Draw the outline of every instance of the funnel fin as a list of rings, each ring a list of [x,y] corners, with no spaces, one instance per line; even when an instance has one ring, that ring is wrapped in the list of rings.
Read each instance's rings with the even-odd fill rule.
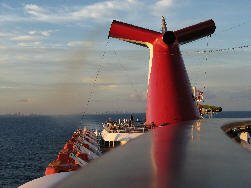
[[[212,19],[210,20],[205,21],[194,25],[181,29],[174,32],[176,36],[179,43],[180,44],[184,44],[204,37],[213,34],[216,28],[214,21]]]
[[[118,21],[114,20],[111,25],[108,38],[110,37],[117,38],[122,40],[140,45],[146,46],[147,48],[148,44],[153,43],[153,42],[156,38],[157,37],[161,35],[161,33],[147,29],[136,26]]]

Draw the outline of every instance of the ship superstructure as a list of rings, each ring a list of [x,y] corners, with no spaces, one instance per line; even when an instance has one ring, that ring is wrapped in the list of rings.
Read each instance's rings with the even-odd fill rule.
[[[126,144],[129,140],[133,139],[147,132],[152,127],[148,127],[142,122],[133,120],[133,116],[132,115],[130,119],[122,118],[124,119],[118,119],[118,121],[113,121],[110,119],[106,122],[103,125],[103,129],[101,133],[102,143],[103,148],[108,147],[108,148],[117,146],[118,145],[122,145]]]
[[[196,103],[196,105],[199,111],[200,117],[201,118],[212,118],[214,113],[218,113],[222,111],[222,108],[219,106],[205,104],[204,93],[204,91],[199,90],[197,87],[193,86],[192,89],[193,96]]]

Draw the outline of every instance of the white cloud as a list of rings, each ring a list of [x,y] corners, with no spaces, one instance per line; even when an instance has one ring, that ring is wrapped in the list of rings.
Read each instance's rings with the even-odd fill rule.
[[[32,35],[36,34],[37,31],[33,30],[32,30],[28,32],[31,36]]]
[[[0,89],[15,89],[17,87],[7,86],[0,86]]]
[[[5,3],[0,3],[0,7],[5,9],[12,10],[14,10],[12,9],[14,8],[9,5]]]
[[[0,44],[0,49],[6,49],[6,46]]]
[[[156,2],[155,5],[157,7],[166,7],[164,8],[171,6],[173,2],[173,0],[160,0]]]
[[[42,8],[37,5],[33,4],[29,4],[25,5],[24,9],[25,9],[27,13],[40,18],[42,19],[44,18],[45,20],[48,16],[47,15],[48,12],[47,12]]]
[[[77,11],[71,13],[71,14],[74,19],[89,18],[94,18],[98,19],[109,16],[110,15],[114,13],[114,11],[116,11],[121,10],[119,11],[127,10],[130,6],[131,5],[135,3],[134,1],[125,1],[121,2],[115,1],[104,1],[106,2],[101,2],[97,3],[84,7]]]
[[[50,36],[51,32],[49,31],[42,31],[41,34],[42,36],[46,37]]]
[[[12,13],[10,14],[0,14],[0,23],[8,23],[8,24],[12,22],[13,23],[18,23],[27,22],[34,21],[31,18],[18,15],[16,13]]]
[[[24,5],[23,9],[25,14],[21,16],[20,14],[2,14],[0,17],[0,22],[30,22],[39,21],[51,23],[62,23],[76,21],[83,21],[89,19],[92,21],[102,22],[116,18],[121,18],[129,20],[135,20],[143,18],[150,15],[159,16],[159,14],[166,13],[168,8],[173,4],[173,0],[165,0],[144,2],[137,0],[126,0],[122,1],[116,0],[107,0],[83,6],[62,6],[52,7],[40,6],[36,4],[28,4]],[[19,9],[16,10],[18,13]],[[43,33],[46,35],[47,33]]]
[[[16,41],[33,41],[37,40],[37,38],[33,36],[29,35],[19,35],[21,36],[16,36],[11,38],[11,40]]]
[[[108,1],[100,2],[85,6],[79,9],[69,8],[60,8],[56,10],[46,9],[34,4],[29,4],[25,5],[24,10],[29,14],[35,18],[36,20],[48,22],[68,22],[74,20],[79,20],[91,18],[96,19],[105,19],[113,17],[113,16],[117,11],[121,11],[130,10],[130,7],[135,5],[138,1],[127,0],[122,2],[120,1]]]
[[[145,103],[146,99],[146,91],[140,92],[139,91],[137,92],[132,93],[129,95],[129,99],[135,101],[144,101]]]
[[[89,47],[93,46],[94,42],[92,41],[69,41],[67,44],[67,46],[72,47],[78,47],[82,46]]]
[[[152,7],[154,8],[152,8],[153,10],[153,15],[157,16],[161,16],[166,14],[167,10],[167,7],[168,9],[171,5],[172,7],[173,1],[174,0],[161,0],[157,1]]]
[[[11,33],[1,32],[0,33],[0,38],[3,38],[13,36]]]
[[[17,100],[17,102],[24,103],[28,103],[32,102],[32,99],[28,98],[25,98]]]
[[[18,43],[18,46],[21,47],[34,47],[32,48],[37,47],[42,47],[41,42],[37,41],[33,42],[24,42]]]
[[[44,37],[48,37],[53,33],[57,31],[58,30],[45,30],[41,31],[37,30],[32,30],[28,32],[30,35],[39,35]]]
[[[45,46],[48,47],[58,46],[59,45],[54,43],[50,44],[42,45],[43,40],[49,37],[50,37],[50,35],[59,30],[31,30],[24,33],[24,32],[15,31],[7,33],[1,32],[0,33],[0,39],[1,37],[2,41],[9,42],[7,41],[17,42],[17,45],[20,47],[42,47],[44,48]],[[6,48],[11,46],[4,45],[4,46],[0,44],[0,49]],[[61,44],[60,46],[62,46]]]

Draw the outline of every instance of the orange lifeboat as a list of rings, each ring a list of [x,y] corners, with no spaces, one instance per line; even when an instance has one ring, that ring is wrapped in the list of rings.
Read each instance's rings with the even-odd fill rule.
[[[92,159],[92,157],[88,156],[88,154],[84,152],[79,150],[76,146],[79,145],[91,151],[92,150],[89,144],[87,143],[92,140],[97,141],[96,135],[92,132],[88,130],[82,130],[80,129],[75,132],[74,133],[70,139],[66,142],[63,148],[58,154],[56,160],[55,160],[48,165],[45,171],[45,175],[48,175],[56,173],[73,171],[79,169],[80,167],[81,166],[86,165],[88,161]],[[84,137],[84,135],[90,137],[88,138]]]

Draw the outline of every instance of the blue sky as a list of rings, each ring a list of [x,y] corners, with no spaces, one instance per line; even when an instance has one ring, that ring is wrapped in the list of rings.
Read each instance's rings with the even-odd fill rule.
[[[250,16],[251,1],[247,0],[238,1],[230,0],[213,0],[209,1],[193,0],[172,0],[150,1],[128,0],[120,1],[112,0],[106,1],[56,0],[52,1],[46,0],[42,1],[0,0],[0,7],[0,110],[0,114],[20,112],[24,113],[57,114],[80,113],[84,111],[88,113],[107,112],[144,112],[148,66],[148,49],[113,39],[107,39],[108,29],[113,19],[119,20],[151,29],[160,31],[161,15],[166,17],[168,29],[175,30],[208,19],[214,19],[217,26],[216,33],[210,38],[203,39],[181,46],[183,56],[192,85],[202,89],[205,85],[206,102],[222,106],[224,110],[251,110],[251,86],[250,82],[251,62],[250,48],[206,54],[195,52],[198,50],[226,48],[245,45],[249,45],[251,36],[250,31],[251,27]],[[100,66],[100,73],[96,82],[94,80]],[[104,58],[101,57],[104,51],[106,52]]]

